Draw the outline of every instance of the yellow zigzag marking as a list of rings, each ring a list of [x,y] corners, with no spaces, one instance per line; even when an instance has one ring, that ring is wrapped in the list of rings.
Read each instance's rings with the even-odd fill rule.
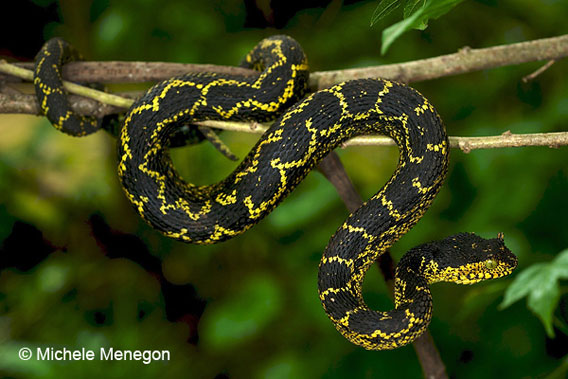
[[[360,305],[356,307],[347,311],[344,317],[335,321],[337,324],[342,325],[347,328],[349,327],[349,318],[351,315],[356,313],[361,310],[368,309],[365,305]]]
[[[387,208],[389,212],[390,216],[392,216],[396,221],[400,220],[402,216],[401,215],[398,210],[394,208],[394,206],[390,200],[386,199],[386,196],[383,194],[381,198],[381,204]]]
[[[352,273],[353,271],[353,267],[354,263],[353,259],[345,259],[338,256],[326,257],[325,255],[323,258],[322,256],[321,264],[325,264],[335,262],[340,263],[345,265],[349,268]]]
[[[152,106],[151,110],[155,112],[159,110],[160,105],[159,101],[166,97],[170,90],[170,89],[175,88],[187,86],[196,86],[196,84],[190,81],[177,79],[169,80],[169,83],[163,88],[161,93],[152,99]]]
[[[367,231],[362,227],[355,227],[346,223],[344,223],[341,228],[343,229],[347,229],[350,233],[361,233],[363,237],[364,238],[370,242],[368,243],[375,241],[376,237],[376,236],[367,233]]]
[[[320,300],[323,301],[324,301],[326,296],[330,294],[336,294],[340,292],[348,292],[351,290],[350,289],[345,287],[342,287],[338,288],[329,288],[319,294]],[[330,298],[330,301],[333,302],[336,300],[334,298]]]
[[[252,219],[256,219],[280,200],[281,196],[286,192],[288,180],[287,175],[287,170],[291,168],[300,167],[306,164],[312,157],[317,148],[316,144],[317,144],[316,130],[311,128],[312,123],[311,119],[305,120],[305,127],[311,134],[311,138],[308,146],[308,150],[300,160],[290,162],[280,163],[280,157],[271,161],[271,167],[277,169],[280,175],[280,185],[271,199],[263,202],[256,207],[252,202],[252,196],[249,196],[244,199],[244,204],[249,210],[249,214]]]
[[[250,166],[240,172],[236,174],[235,180],[235,184],[239,182],[241,178],[248,175],[248,174],[256,172],[258,164],[258,159],[261,153],[263,146],[275,142],[280,141],[282,138],[283,129],[276,129],[260,142],[257,147],[254,155],[251,161]]]

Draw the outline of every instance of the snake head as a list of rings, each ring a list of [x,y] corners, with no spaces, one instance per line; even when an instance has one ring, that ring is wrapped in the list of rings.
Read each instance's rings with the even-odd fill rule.
[[[503,234],[499,234],[497,238],[486,239],[471,233],[461,233],[442,240],[431,243],[432,248],[432,262],[437,262],[426,269],[427,279],[430,283],[441,281],[447,281],[462,284],[473,284],[485,280],[499,278],[510,274],[517,267],[517,257],[505,246]]]

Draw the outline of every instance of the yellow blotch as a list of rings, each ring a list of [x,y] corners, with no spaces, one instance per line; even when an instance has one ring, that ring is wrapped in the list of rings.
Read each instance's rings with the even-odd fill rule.
[[[420,194],[424,194],[428,192],[431,188],[432,187],[423,187],[421,183],[420,182],[418,177],[416,177],[412,179],[412,186],[418,189],[418,191]]]
[[[447,144],[445,140],[437,144],[427,144],[426,148],[428,149],[426,150],[438,152],[440,151],[443,153],[441,154],[446,154],[446,152]]]
[[[219,194],[216,198],[216,202],[222,205],[228,205],[235,204],[237,200],[236,194],[236,190],[233,190],[231,194],[227,194],[223,193]]]

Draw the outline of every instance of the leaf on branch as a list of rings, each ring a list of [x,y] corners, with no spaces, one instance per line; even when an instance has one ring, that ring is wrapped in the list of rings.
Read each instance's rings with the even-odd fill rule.
[[[428,25],[429,19],[436,19],[447,13],[453,8],[464,0],[407,0],[403,12],[403,20],[384,29],[382,35],[382,41],[381,54],[385,54],[394,41],[404,33],[412,29],[424,30]],[[383,0],[379,6],[383,4]]]
[[[505,308],[524,297],[527,297],[527,305],[529,309],[539,317],[549,337],[554,337],[554,333],[552,325],[553,321],[553,313],[558,304],[560,296],[559,279],[568,279],[568,248],[559,254],[553,261],[546,263],[538,263],[531,266],[520,273],[506,291],[504,299],[500,306],[501,309]]]
[[[410,17],[418,8],[422,3],[422,6],[425,2],[425,0],[407,0],[407,1],[404,7],[403,13],[403,17],[406,18]]]
[[[372,26],[381,19],[385,17],[400,6],[403,0],[382,0],[378,5],[373,13],[371,20],[370,26]]]
[[[405,5],[403,13],[403,18],[405,19],[411,17],[415,12],[425,6],[426,0],[408,0]],[[427,20],[423,20],[419,25],[412,27],[415,29],[419,30],[423,30],[427,28]]]

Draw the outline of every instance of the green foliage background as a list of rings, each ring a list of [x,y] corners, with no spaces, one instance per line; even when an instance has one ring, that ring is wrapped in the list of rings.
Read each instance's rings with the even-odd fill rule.
[[[34,254],[24,249],[6,248],[17,220],[36,227],[56,250],[28,272],[12,268],[0,271],[0,372],[12,377],[117,376],[305,378],[419,377],[421,371],[412,346],[385,352],[369,352],[348,343],[334,329],[322,309],[316,291],[317,266],[326,242],[348,214],[331,185],[317,172],[312,173],[286,201],[257,226],[236,239],[214,246],[186,245],[163,238],[139,219],[122,193],[116,174],[115,141],[103,132],[80,140],[58,133],[44,118],[18,115],[0,115],[0,241],[4,241],[1,260],[12,259],[5,254]],[[466,287],[448,284],[434,286],[434,317],[430,328],[450,376],[461,378],[496,377],[563,377],[568,369],[568,342],[566,280],[559,275],[549,335],[523,299],[499,310],[504,293],[516,275],[537,262],[548,262],[568,246],[568,148],[526,148],[474,151],[468,154],[453,150],[448,181],[428,213],[392,250],[396,259],[412,246],[462,231],[474,231],[488,238],[504,231],[507,245],[517,254],[520,266],[512,278]],[[559,35],[567,32],[568,2],[549,0],[466,0],[443,17],[430,21],[427,30],[404,33],[382,57],[380,53],[381,30],[401,20],[397,11],[368,28],[377,1],[364,1],[346,5],[332,0],[327,7],[299,10],[281,30],[244,28],[245,8],[241,1],[96,0],[83,2],[60,1],[56,5],[60,21],[44,25],[44,37],[63,36],[89,59],[235,64],[262,38],[279,32],[291,35],[303,45],[314,71],[387,64],[451,53],[465,46],[485,47]],[[567,130],[568,96],[567,63],[561,60],[531,83],[520,81],[543,63],[525,64],[412,84],[433,102],[445,121],[450,135],[473,136]],[[134,234],[160,263],[167,282],[192,285],[206,304],[201,319],[168,321],[158,279],[136,263],[123,258],[111,260],[94,238],[90,218],[94,214],[100,216],[117,234]],[[145,365],[139,362],[20,362],[16,353],[22,346],[67,348],[168,349],[173,354],[170,362]],[[396,148],[357,147],[338,151],[353,181],[365,198],[371,196],[390,176],[398,158]],[[237,165],[220,156],[210,145],[174,150],[174,162],[185,177],[196,183],[211,183],[223,177]],[[393,307],[378,271],[372,268],[365,281],[365,298],[375,308]],[[242,158],[258,137],[226,132],[221,137]],[[53,6],[51,0],[34,1],[41,6]],[[198,333],[198,344],[186,343]],[[123,91],[134,86],[113,86]],[[140,245],[132,244],[133,255]]]

